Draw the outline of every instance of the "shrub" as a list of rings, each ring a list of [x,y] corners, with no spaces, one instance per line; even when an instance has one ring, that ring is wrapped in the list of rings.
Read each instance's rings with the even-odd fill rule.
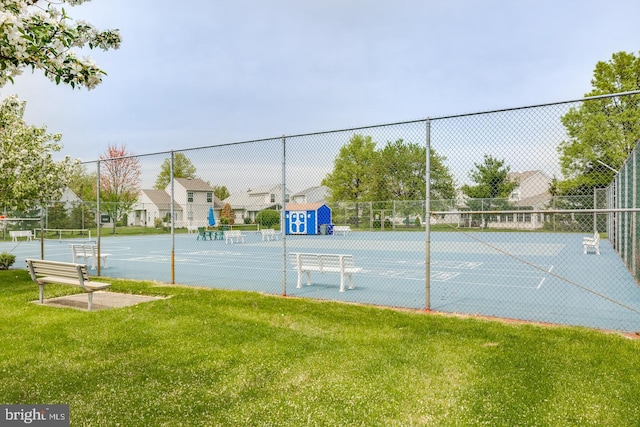
[[[249,217],[245,217],[244,220],[244,224],[251,224],[252,222],[251,218]]]
[[[15,255],[6,252],[2,252],[0,255],[0,270],[8,270],[14,263],[16,258]]]
[[[163,222],[162,218],[156,218],[158,217],[154,218],[154,227],[157,228],[162,228],[163,226]]]
[[[280,212],[271,209],[267,209],[259,212],[256,216],[256,223],[260,224],[261,228],[270,228],[274,225],[280,223]]]

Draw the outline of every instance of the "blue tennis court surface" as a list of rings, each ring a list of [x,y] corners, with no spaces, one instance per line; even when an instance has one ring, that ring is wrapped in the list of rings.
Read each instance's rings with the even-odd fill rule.
[[[473,314],[618,330],[629,332],[640,330],[640,289],[607,240],[601,241],[601,256],[582,253],[582,234],[476,232],[471,234],[452,232],[433,232],[431,236],[430,306],[432,310]],[[194,234],[175,235],[175,282],[181,284],[254,291],[265,293],[417,309],[425,309],[425,277],[426,249],[425,234],[420,232],[354,232],[346,236],[286,236],[286,250],[282,241],[262,241],[259,233],[245,232],[245,243],[227,244],[223,241],[197,240]],[[103,276],[171,282],[171,236],[151,235],[134,237],[102,236],[101,251],[108,254],[108,268],[101,270]],[[362,271],[354,275],[355,289],[339,292],[340,275],[333,273],[311,273],[313,285],[296,288],[297,274],[290,262],[283,263],[283,252],[350,253]],[[26,257],[40,257],[40,243],[36,242],[0,242],[0,249],[17,255],[16,267],[22,268]],[[75,240],[45,241],[45,259],[71,261],[71,251],[67,245]]]

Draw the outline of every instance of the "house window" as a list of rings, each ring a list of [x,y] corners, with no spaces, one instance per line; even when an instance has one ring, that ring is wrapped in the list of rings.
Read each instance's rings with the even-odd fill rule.
[[[289,202],[290,201],[290,197],[289,194],[285,194],[285,202]]]
[[[192,203],[194,202],[194,193],[190,191],[188,192],[187,193],[187,202]]]
[[[270,194],[270,201],[271,203],[275,203],[275,194]]]
[[[212,192],[208,192],[206,198],[207,196],[207,203],[212,203],[213,199],[213,197]]]

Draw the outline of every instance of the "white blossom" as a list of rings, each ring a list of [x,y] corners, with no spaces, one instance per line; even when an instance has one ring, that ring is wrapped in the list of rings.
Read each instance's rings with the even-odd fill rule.
[[[9,96],[0,103],[0,166],[5,173],[0,181],[0,208],[9,209],[25,209],[38,206],[53,200],[58,200],[72,173],[79,164],[79,160],[74,160],[67,156],[61,161],[57,162],[53,160],[52,152],[58,152],[63,147],[58,143],[61,134],[47,134],[46,128],[27,125],[23,119],[25,103],[14,96]]]
[[[10,82],[27,67],[41,68],[47,77],[57,84],[64,83],[77,87],[93,88],[102,82],[102,78],[106,73],[88,58],[77,58],[72,48],[98,48],[106,50],[119,48],[121,40],[119,32],[115,30],[100,31],[90,24],[79,20],[74,22],[56,7],[66,4],[74,6],[91,0],[43,0],[39,1],[27,0],[1,0],[0,5],[0,86]]]

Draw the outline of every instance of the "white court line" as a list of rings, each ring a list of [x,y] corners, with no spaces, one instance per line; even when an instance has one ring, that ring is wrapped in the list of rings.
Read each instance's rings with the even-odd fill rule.
[[[546,278],[539,276],[532,276],[512,275],[506,276],[494,275],[480,275],[474,274],[472,279],[473,280],[464,280],[463,274],[459,276],[460,280],[451,281],[452,283],[466,285],[482,286],[506,288],[517,289],[525,289],[538,290]],[[491,278],[509,279],[507,283],[500,283],[500,280],[492,280]],[[484,279],[489,279],[482,281],[473,279],[482,279],[480,276],[484,276]],[[523,283],[520,285],[517,283]]]
[[[155,256],[132,257],[128,258],[119,258],[118,261],[143,262],[168,264],[171,260],[170,256],[165,256],[157,255]],[[173,261],[188,264],[199,264],[200,260],[185,258],[175,257]]]
[[[432,275],[432,280],[438,281],[441,282],[448,281],[457,276],[461,274],[460,273],[452,272],[437,272]]]
[[[464,262],[464,263],[457,266],[457,268],[472,269],[474,269],[485,263],[481,262]]]
[[[404,274],[406,274],[406,271],[385,270],[384,270],[383,271],[379,271],[377,272],[379,276],[386,277],[398,277]]]
[[[530,269],[522,270],[514,267],[523,265],[519,263],[491,263],[460,260],[462,261],[436,261],[431,264],[438,267],[437,271],[432,271],[432,281],[437,282],[447,282],[451,284],[500,287],[509,288],[540,289],[545,282],[545,278],[540,276],[539,271],[534,277],[522,273],[532,272]],[[226,246],[224,250],[215,248],[191,248],[180,251],[175,254],[175,262],[183,265],[216,268],[227,266],[236,269],[262,271],[281,271],[282,261],[281,257],[266,253],[249,253],[237,251],[230,251]],[[409,281],[424,281],[424,260],[390,260],[386,263],[387,267],[392,266],[401,266],[405,268],[383,268],[379,259],[374,264],[376,268],[366,268],[359,274],[365,277],[394,278]],[[170,257],[166,251],[154,251],[143,256],[135,256],[121,261],[160,263],[170,263]],[[122,251],[131,247],[103,245],[105,251]],[[361,267],[368,267],[373,263],[367,263],[368,259],[362,259]],[[513,286],[514,282],[525,282],[523,286]],[[473,280],[464,280],[469,274],[473,275]],[[272,261],[265,265],[258,265],[265,261]],[[287,263],[287,271],[293,270]],[[554,266],[549,266],[547,271],[551,271]]]

